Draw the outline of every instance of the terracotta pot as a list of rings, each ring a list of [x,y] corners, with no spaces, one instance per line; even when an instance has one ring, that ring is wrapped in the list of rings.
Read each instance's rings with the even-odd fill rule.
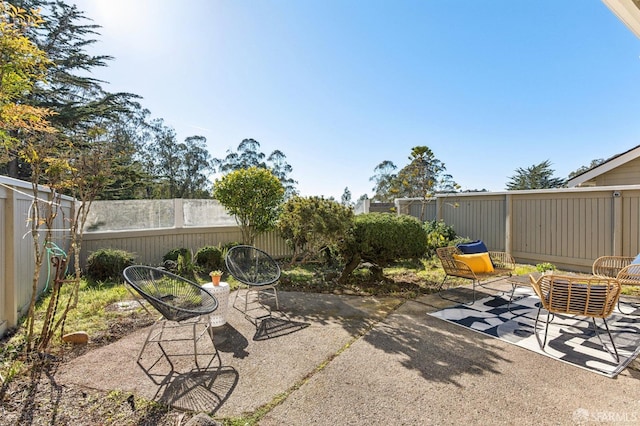
[[[221,276],[212,276],[212,282],[214,286],[218,286],[220,282],[221,278]]]

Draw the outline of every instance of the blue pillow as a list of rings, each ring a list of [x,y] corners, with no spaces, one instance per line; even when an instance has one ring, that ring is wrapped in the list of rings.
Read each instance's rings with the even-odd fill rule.
[[[457,245],[457,248],[464,254],[473,254],[489,252],[486,246],[481,240],[477,240],[469,243],[462,243]]]
[[[632,264],[640,264],[640,254],[638,254],[633,260],[631,263]]]

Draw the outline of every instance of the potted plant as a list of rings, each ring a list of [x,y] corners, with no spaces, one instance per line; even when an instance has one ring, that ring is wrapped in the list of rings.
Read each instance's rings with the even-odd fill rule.
[[[218,270],[214,270],[209,273],[210,277],[212,278],[212,282],[214,286],[218,286],[220,282],[222,273],[222,271]]]

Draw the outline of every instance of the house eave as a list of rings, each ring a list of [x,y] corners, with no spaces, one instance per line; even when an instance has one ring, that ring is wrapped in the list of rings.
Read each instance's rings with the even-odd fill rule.
[[[637,0],[602,0],[605,5],[636,35],[636,37],[640,38],[640,2]]]
[[[640,157],[640,146],[636,146],[623,154],[616,156],[593,168],[568,180],[566,185],[569,187],[575,187],[595,178],[639,157]]]

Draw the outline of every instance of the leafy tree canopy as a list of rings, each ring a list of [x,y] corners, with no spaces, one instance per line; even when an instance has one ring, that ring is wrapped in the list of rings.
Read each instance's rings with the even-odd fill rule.
[[[29,11],[11,5],[3,1],[0,4],[0,137],[4,150],[4,155],[19,155],[20,151],[24,156],[27,150],[21,148],[16,134],[20,133],[30,135],[36,132],[53,132],[48,120],[53,112],[47,108],[25,105],[24,100],[34,89],[36,84],[45,79],[47,67],[50,63],[44,52],[28,38],[28,32],[32,28],[42,24],[42,20],[36,11]]]
[[[376,183],[372,191],[376,191],[373,200],[384,202],[391,202],[396,198],[427,198],[435,193],[450,192],[455,192],[458,188],[451,175],[447,174],[445,164],[436,158],[431,149],[426,146],[417,146],[412,148],[408,159],[410,163],[395,173],[397,166],[389,160],[382,161],[374,170],[374,175],[369,179]]]
[[[46,60],[39,60],[44,78],[36,78],[32,75],[23,74],[31,79],[32,90],[21,92],[20,106],[24,109],[51,111],[48,119],[52,127],[56,129],[57,140],[51,140],[47,142],[52,154],[60,157],[61,152],[69,152],[72,158],[82,157],[83,153],[74,151],[92,150],[91,143],[101,143],[100,151],[104,151],[104,142],[114,140],[110,132],[116,128],[113,123],[118,121],[135,106],[135,95],[124,93],[108,93],[102,89],[102,82],[90,76],[95,67],[106,66],[110,56],[91,56],[85,50],[96,41],[90,37],[97,35],[96,26],[75,6],[59,1],[37,0],[11,0],[2,4],[12,4],[7,7],[17,9],[37,9],[42,11],[42,19],[38,19],[38,25],[27,26],[23,31],[30,44],[37,47]],[[20,154],[29,151],[27,138],[24,132],[13,132],[16,148],[8,153],[5,164],[0,165],[3,172],[14,178],[32,180],[34,163]],[[119,168],[124,176],[135,175],[135,171],[129,172],[126,168],[130,165],[120,161]],[[109,149],[118,153],[124,140],[120,137],[118,146]],[[47,175],[42,175],[43,183],[47,183]],[[107,179],[103,181],[107,186],[111,181]],[[98,134],[102,135],[99,141],[96,137]],[[127,148],[128,153],[134,151]]]
[[[341,204],[345,206],[351,206],[353,205],[352,198],[352,194],[348,187],[345,187],[345,188],[341,197]]]
[[[280,181],[267,169],[253,166],[248,168],[235,170],[216,180],[214,184],[213,196],[227,209],[230,214],[234,215],[242,233],[244,243],[253,245],[256,236],[273,228],[278,217],[280,207],[284,199],[285,191]]]
[[[375,185],[373,189],[374,193],[373,200],[381,202],[391,202],[394,198],[393,184],[396,177],[395,171],[397,167],[392,161],[386,160],[376,166],[374,170],[374,175],[368,180],[375,182]]]
[[[554,171],[551,167],[550,159],[543,162],[526,168],[519,168],[515,170],[515,175],[510,177],[506,187],[509,190],[519,190],[542,189],[559,188],[565,186],[566,182],[565,180],[561,178],[553,177]]]
[[[568,178],[570,179],[591,169],[598,166],[606,161],[607,160],[600,158],[602,159],[596,159],[592,160],[589,166],[582,166],[576,170],[570,173],[569,172]]]
[[[11,0],[12,3],[25,7],[42,9],[43,24],[31,31],[30,38],[49,57],[50,63],[47,69],[46,84],[38,84],[29,100],[30,104],[49,108],[56,112],[51,123],[59,129],[74,129],[80,126],[94,127],[96,119],[113,118],[114,114],[129,109],[131,100],[139,97],[129,93],[110,93],[104,90],[102,81],[91,76],[91,71],[99,67],[106,67],[113,58],[107,55],[92,55],[87,52],[87,47],[96,43],[99,26],[93,23],[77,6],[60,1],[40,0]]]
[[[286,161],[286,155],[279,150],[274,151],[267,157],[264,153],[260,151],[260,143],[253,139],[244,139],[238,146],[235,152],[228,149],[226,157],[219,159],[214,157],[213,164],[220,173],[227,173],[231,171],[253,167],[261,168],[270,170],[274,176],[278,178],[285,190],[285,199],[297,194],[295,186],[298,182],[290,177],[293,169]]]
[[[209,174],[212,170],[211,157],[206,148],[206,138],[199,136],[187,137],[184,142],[178,143],[174,129],[164,125],[163,121],[159,119],[152,122],[152,129],[153,139],[147,148],[148,154],[146,163],[149,170],[149,174],[155,177],[154,197],[163,198],[207,198],[209,189]]]

